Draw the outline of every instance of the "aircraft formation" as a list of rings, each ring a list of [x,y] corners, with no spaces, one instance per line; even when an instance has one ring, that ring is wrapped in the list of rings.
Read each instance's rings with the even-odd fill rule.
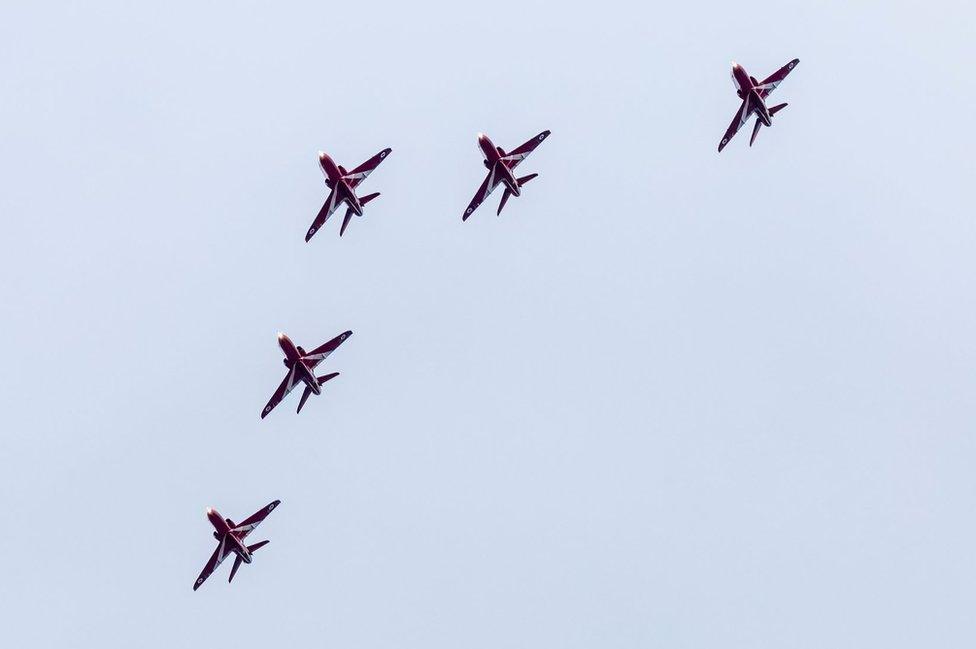
[[[363,217],[365,205],[379,196],[379,192],[359,196],[355,190],[392,152],[392,148],[385,148],[351,171],[338,164],[326,153],[319,152],[319,165],[329,194],[305,235],[306,243],[324,226],[332,214],[345,204],[346,210],[339,232],[340,237],[344,234],[353,216]],[[520,197],[522,186],[539,176],[535,172],[518,178],[513,170],[550,136],[550,130],[545,130],[509,152],[495,145],[487,135],[480,133],[477,140],[487,175],[461,217],[465,222],[500,184],[505,188],[495,214],[500,214],[511,196]],[[300,413],[310,395],[320,395],[323,384],[338,376],[338,372],[316,376],[315,369],[352,335],[353,331],[346,331],[306,353],[302,346],[296,346],[286,334],[280,332],[277,338],[287,373],[260,414],[262,420],[297,386],[302,383],[304,390],[296,409]],[[731,72],[733,83],[741,104],[718,146],[720,153],[751,116],[756,116],[749,147],[753,145],[762,126],[771,127],[773,116],[786,107],[787,102],[768,108],[766,99],[800,62],[794,59],[761,82],[749,75],[741,65],[733,62]],[[227,581],[232,581],[242,563],[250,564],[256,551],[270,542],[266,540],[249,545],[244,544],[245,538],[281,503],[277,499],[236,525],[230,518],[224,518],[213,508],[206,509],[206,516],[214,529],[213,535],[219,544],[192,586],[195,592],[229,555],[236,555]]]

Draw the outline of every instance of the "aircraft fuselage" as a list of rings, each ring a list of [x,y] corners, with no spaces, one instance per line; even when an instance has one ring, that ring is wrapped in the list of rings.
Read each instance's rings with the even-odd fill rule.
[[[758,84],[752,79],[741,65],[733,62],[732,69],[732,75],[733,81],[737,89],[737,93],[740,98],[748,101],[748,105],[752,111],[756,113],[759,120],[767,127],[771,126],[771,119],[772,117],[764,99],[756,88]]]
[[[326,177],[326,185],[331,189],[336,192],[338,200],[346,202],[357,216],[363,216],[363,207],[353,188],[349,185],[345,178],[345,174],[329,155],[323,152],[319,156],[321,168]]]
[[[246,563],[251,563],[252,559],[251,553],[231,529],[226,520],[214,508],[208,508],[207,515],[209,521],[215,529],[214,536],[217,540],[222,542],[226,541],[234,552]]]
[[[495,174],[514,196],[520,196],[520,189],[517,181],[511,169],[505,163],[502,159],[504,153],[499,150],[485,134],[479,134],[478,139],[479,146],[485,157],[484,163],[486,167]]]
[[[314,374],[304,361],[300,352],[288,336],[283,333],[279,333],[278,338],[278,343],[284,354],[284,365],[290,369],[294,369],[297,377],[305,383],[315,395],[321,394],[321,389]]]

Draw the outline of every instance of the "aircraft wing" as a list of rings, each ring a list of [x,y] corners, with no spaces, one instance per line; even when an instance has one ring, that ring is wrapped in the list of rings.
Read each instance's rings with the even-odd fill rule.
[[[261,419],[265,418],[290,392],[294,387],[303,382],[298,377],[294,368],[292,368],[278,387],[261,413]]]
[[[317,365],[323,361],[348,338],[352,335],[352,331],[346,331],[331,340],[307,353],[303,358],[310,369],[314,369]]]
[[[550,135],[550,131],[546,130],[526,142],[501,158],[509,168],[514,168],[532,152],[540,144]]]
[[[306,235],[305,241],[308,242],[315,233],[325,224],[328,219],[336,210],[339,206],[341,202],[336,191],[333,189],[309,229]]]
[[[280,504],[280,500],[275,500],[254,514],[232,528],[232,532],[234,532],[239,539],[243,539],[252,531]]]
[[[748,94],[740,106],[718,147],[720,153],[727,144],[737,132],[747,121],[751,112]]]
[[[794,59],[782,67],[759,84],[757,88],[764,99],[779,85],[799,62],[799,59]]]
[[[379,165],[393,149],[386,148],[375,155],[365,162],[346,174],[345,178],[353,188],[357,187],[372,171],[376,169]]]
[[[487,176],[477,191],[474,197],[467,208],[462,217],[463,222],[477,209],[493,190],[496,187],[500,184],[500,178],[497,178],[493,168]]]
[[[234,552],[224,538],[220,543],[210,558],[195,582],[193,588],[195,592],[203,583],[216,569],[226,557]]]

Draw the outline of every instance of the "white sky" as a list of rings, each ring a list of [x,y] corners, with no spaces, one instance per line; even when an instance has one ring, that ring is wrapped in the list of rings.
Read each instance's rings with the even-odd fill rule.
[[[974,147],[976,10],[965,2],[499,3],[11,3],[0,8],[0,359],[1,621],[10,647],[414,647],[428,649],[703,647],[970,647],[976,644],[976,437]],[[394,151],[362,188],[383,193],[339,240],[337,217],[307,245],[303,235],[326,195],[314,155],[322,148],[350,168],[387,145]],[[281,329],[308,349],[347,329],[356,333],[323,367],[343,373],[296,417],[297,392],[263,422],[258,414],[285,371],[273,337]],[[541,175],[496,219],[496,194],[464,225],[459,217],[484,175],[474,138],[482,130],[508,150],[547,127],[554,133],[519,169]],[[728,71],[733,58],[761,79],[795,56],[803,61],[772,97],[791,104],[749,150],[747,127],[720,156],[714,150],[738,105]],[[226,564],[195,594],[190,587],[213,548],[205,506],[238,520],[276,497],[283,502],[254,537],[273,541],[228,587]]]

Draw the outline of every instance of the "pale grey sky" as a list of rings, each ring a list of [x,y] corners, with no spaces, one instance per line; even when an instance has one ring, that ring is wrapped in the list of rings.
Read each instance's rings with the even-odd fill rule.
[[[976,436],[976,254],[973,202],[976,10],[967,2],[499,3],[9,3],[0,10],[0,212],[1,504],[0,618],[5,647],[346,647],[359,649],[972,647],[976,642]],[[336,220],[306,245],[303,236],[326,194],[314,157],[321,148],[349,167],[387,146],[394,152],[362,188],[383,193],[339,240]],[[507,149],[548,127],[553,134],[520,169],[541,174],[497,219],[495,195],[465,224],[459,216],[484,176],[474,137],[482,130]],[[324,366],[341,374],[296,417],[297,392],[263,422],[257,415],[283,375],[276,331],[309,348],[349,328],[356,333]],[[734,58],[760,79],[794,57],[803,61],[773,97],[791,104],[750,150],[746,130],[720,155],[714,151],[737,106],[728,68]],[[256,534],[273,542],[227,586],[225,565],[195,594],[190,585],[213,549],[205,506],[238,520],[276,497],[283,503]]]

